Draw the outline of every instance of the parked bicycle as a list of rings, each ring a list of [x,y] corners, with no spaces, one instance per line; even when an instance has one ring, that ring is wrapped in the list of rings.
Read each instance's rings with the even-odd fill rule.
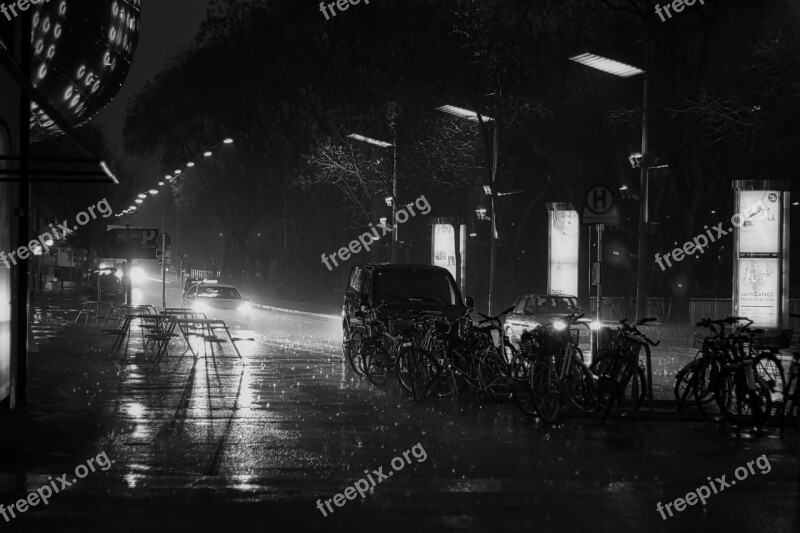
[[[654,318],[643,318],[631,325],[626,318],[621,320],[618,328],[607,333],[597,355],[592,362],[591,369],[598,379],[598,406],[604,410],[603,420],[606,420],[612,408],[626,397],[628,385],[631,385],[631,397],[636,396],[636,409],[642,404],[651,388],[645,367],[641,360],[642,353],[649,361],[651,347],[657,347],[661,342],[651,340],[638,328],[646,324],[658,320]],[[631,379],[637,371],[638,391],[634,391]]]
[[[554,422],[562,406],[571,405],[580,411],[589,412],[596,410],[598,400],[594,376],[583,361],[583,355],[578,345],[579,331],[571,328],[582,318],[584,314],[571,314],[560,317],[546,326],[538,328],[531,334],[535,348],[534,363],[529,377],[530,387],[534,405],[541,419],[547,422]]]

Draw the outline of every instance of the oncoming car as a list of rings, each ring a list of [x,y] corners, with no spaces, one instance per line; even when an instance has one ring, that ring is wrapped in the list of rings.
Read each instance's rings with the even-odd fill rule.
[[[575,296],[556,294],[528,294],[520,297],[515,301],[513,310],[504,318],[504,327],[505,333],[516,346],[519,342],[524,331],[530,331],[542,325],[553,321],[553,316],[575,312],[580,312],[584,307]]]
[[[203,313],[209,318],[220,319],[233,322],[248,323],[251,307],[249,301],[243,298],[235,286],[213,283],[205,281],[191,286],[184,297],[182,307],[190,308],[199,313]]]

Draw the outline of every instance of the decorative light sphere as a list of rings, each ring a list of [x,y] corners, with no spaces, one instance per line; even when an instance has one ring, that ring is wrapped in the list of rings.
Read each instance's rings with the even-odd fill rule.
[[[32,6],[32,83],[73,127],[79,127],[87,122],[114,99],[128,75],[139,40],[141,0],[51,0]],[[33,142],[60,134],[60,130],[41,108],[33,103],[31,121]]]

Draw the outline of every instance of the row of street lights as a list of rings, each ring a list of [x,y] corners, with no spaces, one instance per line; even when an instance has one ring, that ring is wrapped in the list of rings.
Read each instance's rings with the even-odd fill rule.
[[[145,193],[138,194],[133,204],[121,212],[116,214],[115,217],[122,217],[126,215],[134,214],[147,198],[155,196],[159,194],[159,190],[155,188],[151,188]],[[158,187],[163,187],[167,182],[171,183],[175,181],[179,176],[183,174],[186,168],[192,168],[196,166],[195,160],[191,160],[183,167],[178,168],[171,174],[166,175],[164,180],[157,182]],[[235,143],[231,137],[225,139],[221,142],[202,153],[202,158],[207,158],[213,156],[213,150],[222,145],[229,145]]]

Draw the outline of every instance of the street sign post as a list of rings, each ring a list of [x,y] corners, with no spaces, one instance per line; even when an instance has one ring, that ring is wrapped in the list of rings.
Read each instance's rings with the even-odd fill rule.
[[[171,242],[171,239],[169,235],[165,233],[161,233],[157,240],[161,251],[162,265],[162,311],[167,309],[166,302],[166,254],[167,248]]]
[[[617,199],[613,191],[610,187],[601,184],[590,187],[587,193],[582,216],[582,224],[596,225],[597,239],[597,261],[593,266],[593,284],[597,287],[596,296],[596,319],[599,323],[601,319],[602,297],[602,235],[605,225],[620,225],[620,216]]]

